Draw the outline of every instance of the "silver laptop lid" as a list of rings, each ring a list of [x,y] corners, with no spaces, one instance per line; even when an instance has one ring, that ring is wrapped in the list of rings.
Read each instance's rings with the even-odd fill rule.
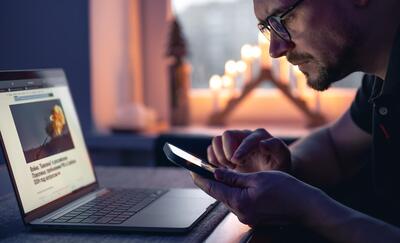
[[[86,147],[75,108],[72,99],[64,72],[60,69],[52,69],[48,70],[18,71],[6,71],[0,72],[0,111],[1,117],[0,132],[3,149],[24,220],[28,222],[37,216],[52,210],[86,193],[97,186],[96,177]]]

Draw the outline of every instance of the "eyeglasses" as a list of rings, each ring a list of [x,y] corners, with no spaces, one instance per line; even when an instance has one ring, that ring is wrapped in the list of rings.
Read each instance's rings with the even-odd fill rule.
[[[271,40],[271,30],[276,34],[282,39],[285,41],[289,42],[293,41],[290,34],[283,22],[286,16],[292,12],[300,3],[304,1],[305,0],[297,0],[294,4],[287,9],[287,10],[280,14],[275,16],[273,15],[267,17],[265,21],[261,21],[258,25],[259,30],[263,33],[268,40]]]

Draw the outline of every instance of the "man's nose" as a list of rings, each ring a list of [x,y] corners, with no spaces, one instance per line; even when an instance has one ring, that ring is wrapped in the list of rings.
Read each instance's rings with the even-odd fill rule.
[[[270,47],[269,52],[271,57],[274,58],[278,58],[286,55],[288,51],[292,50],[295,46],[294,42],[284,40],[276,34],[272,33],[271,32]]]

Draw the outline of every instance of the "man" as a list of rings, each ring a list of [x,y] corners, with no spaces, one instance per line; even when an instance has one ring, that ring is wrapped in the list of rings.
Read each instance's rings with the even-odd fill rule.
[[[352,105],[337,121],[318,130],[288,147],[280,139],[275,138],[262,128],[255,131],[227,131],[222,135],[214,138],[208,150],[209,161],[219,167],[215,174],[215,181],[192,174],[195,183],[209,194],[224,203],[244,223],[253,226],[281,224],[295,222],[309,228],[334,242],[400,242],[400,229],[393,225],[400,226],[400,174],[400,161],[395,150],[400,149],[400,107],[395,95],[400,91],[400,17],[400,0],[373,0],[254,0],[254,7],[260,30],[270,38],[270,55],[275,58],[285,56],[307,76],[309,86],[320,91],[328,89],[332,83],[355,71],[361,71],[371,74],[365,77]],[[355,176],[364,165],[361,159],[371,149],[374,198],[382,205],[374,211],[375,218],[345,206],[334,200],[318,188],[334,186]]]

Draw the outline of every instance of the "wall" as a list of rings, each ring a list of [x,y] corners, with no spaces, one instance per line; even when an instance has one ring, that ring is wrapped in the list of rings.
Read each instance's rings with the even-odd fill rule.
[[[0,28],[2,34],[0,40],[0,70],[15,69],[60,68],[64,69],[70,83],[72,94],[76,104],[84,132],[86,133],[90,132],[92,128],[92,124],[90,104],[90,80],[89,59],[88,0],[2,0],[0,3]]]
[[[113,126],[117,116],[118,111],[128,107],[135,103],[143,104],[155,110],[161,120],[168,120],[168,90],[166,50],[169,27],[168,23],[170,4],[170,0],[116,0],[112,1],[106,0],[90,0],[91,35],[92,79],[93,108],[96,126],[100,130],[106,130]]]

